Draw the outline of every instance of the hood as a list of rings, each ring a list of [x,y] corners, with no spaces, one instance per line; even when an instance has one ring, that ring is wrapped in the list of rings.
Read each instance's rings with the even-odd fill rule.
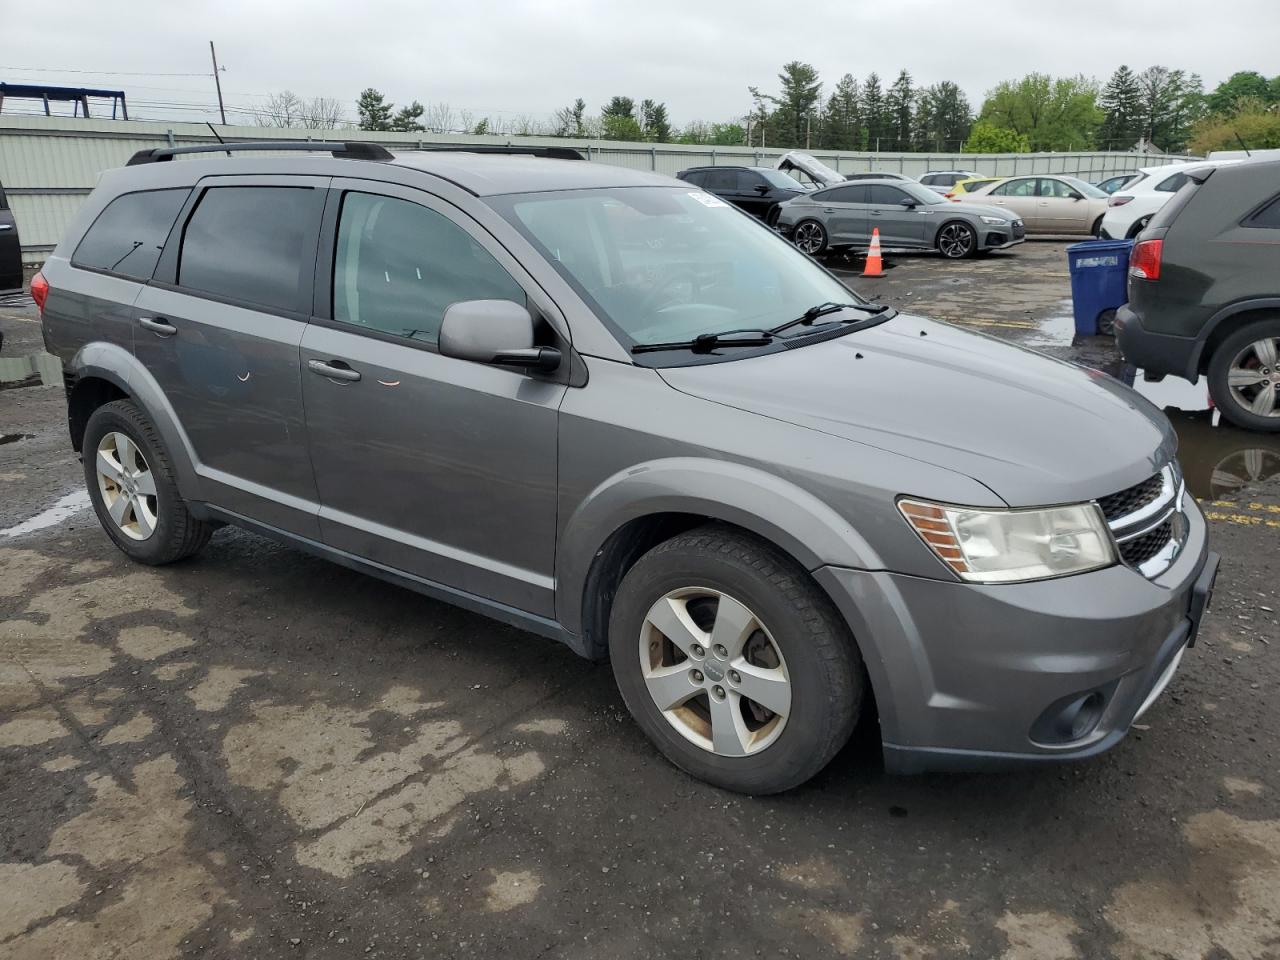
[[[875,327],[805,347],[736,361],[659,370],[669,385],[688,394],[859,442],[961,473],[985,485],[1012,506],[1031,506],[1078,501],[1117,492],[1150,477],[1174,455],[1177,439],[1167,419],[1152,403],[1108,376],[946,324],[901,314]],[[929,497],[929,491],[900,491]]]

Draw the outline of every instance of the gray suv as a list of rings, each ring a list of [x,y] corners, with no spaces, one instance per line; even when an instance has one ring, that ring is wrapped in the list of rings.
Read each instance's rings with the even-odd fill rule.
[[[1185,493],[1169,423],[1152,405],[1111,378],[863,300],[791,245],[715,196],[663,176],[590,162],[458,152],[390,153],[369,145],[311,144],[309,156],[183,158],[189,147],[143,153],[127,168],[106,173],[35,282],[47,346],[65,363],[70,430],[100,522],[121,551],[142,563],[170,563],[201,549],[219,524],[237,525],[564,643],[586,658],[609,659],[626,706],[660,751],[688,772],[729,789],[762,794],[800,785],[830,762],[861,718],[877,723],[887,768],[902,772],[1084,757],[1112,747],[1163,689],[1195,636],[1217,566],[1196,501]]]

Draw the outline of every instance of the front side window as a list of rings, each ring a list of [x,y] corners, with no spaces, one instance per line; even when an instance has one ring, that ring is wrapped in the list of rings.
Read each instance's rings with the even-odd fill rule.
[[[352,192],[343,197],[336,241],[333,283],[333,319],[374,331],[436,343],[444,313],[451,304],[467,300],[496,299],[526,304],[525,292],[497,261],[461,227],[434,210],[403,199]]]
[[[200,199],[184,230],[176,283],[184,289],[273,309],[297,312],[309,307],[309,296],[323,197],[322,191],[307,187],[261,186],[230,186],[209,188]]]
[[[190,191],[186,188],[136,192],[123,195],[111,201],[94,222],[75,250],[71,260],[74,266],[99,270],[137,280],[146,281],[151,279],[164,244],[175,220]]]
[[[1033,177],[1007,181],[991,191],[994,195],[1017,197],[1031,197],[1036,195],[1036,181]]]
[[[870,193],[869,202],[874,205],[881,206],[888,206],[899,205],[906,200],[917,201],[901,189],[884,185],[874,184],[867,187]]]
[[[1077,192],[1067,184],[1060,180],[1049,178],[1039,178],[1039,197],[1062,199],[1069,199],[1079,196]]]
[[[857,297],[789,243],[727,203],[697,191],[657,186],[493,196],[486,201],[538,248],[548,262],[572,285],[625,346],[685,339],[704,333],[775,325],[802,315],[809,307],[827,302],[857,302]]]

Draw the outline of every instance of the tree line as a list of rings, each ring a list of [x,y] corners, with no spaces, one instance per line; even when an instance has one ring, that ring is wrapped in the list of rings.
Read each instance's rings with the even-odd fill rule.
[[[1269,78],[1255,71],[1239,71],[1207,93],[1199,75],[1155,64],[1139,71],[1122,64],[1104,84],[1083,75],[1056,77],[1037,72],[996,84],[975,111],[959,85],[950,80],[919,87],[905,68],[888,84],[874,71],[861,80],[846,72],[825,96],[819,72],[811,65],[796,60],[784,65],[772,90],[748,86],[752,107],[746,115],[715,122],[697,120],[676,128],[664,102],[615,95],[592,113],[583,97],[541,119],[527,114],[479,117],[443,103],[426,106],[416,100],[398,108],[373,87],[362,91],[356,105],[359,129],[377,131],[525,135],[641,142],[898,152],[1007,152],[1133,149],[1144,145],[1168,152],[1280,148],[1280,75]],[[330,127],[346,122],[339,104],[323,98],[306,101],[287,91],[272,98],[260,124],[276,126]]]

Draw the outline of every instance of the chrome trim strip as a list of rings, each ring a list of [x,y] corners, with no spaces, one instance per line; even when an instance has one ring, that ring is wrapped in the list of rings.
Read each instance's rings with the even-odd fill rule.
[[[1145,522],[1152,516],[1165,509],[1174,498],[1176,491],[1176,486],[1173,475],[1174,469],[1171,463],[1160,470],[1161,484],[1161,492],[1150,504],[1108,522],[1113,531],[1126,529],[1131,526]]]

